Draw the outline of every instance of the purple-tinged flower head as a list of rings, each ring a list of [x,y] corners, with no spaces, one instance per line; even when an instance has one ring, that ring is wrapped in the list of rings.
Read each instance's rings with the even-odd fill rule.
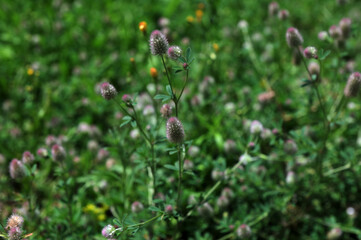
[[[218,170],[213,170],[211,173],[212,179],[216,181],[220,180],[225,178],[225,172]]]
[[[117,91],[113,85],[107,82],[105,82],[101,84],[101,91],[100,91],[103,98],[107,100],[111,100],[112,99],[117,95]]]
[[[109,151],[103,148],[99,149],[99,150],[97,154],[97,160],[103,160],[109,156]]]
[[[159,30],[155,30],[151,33],[150,38],[150,46],[151,54],[155,55],[159,55],[166,54],[169,47],[169,45],[167,39],[164,34],[160,31]]]
[[[131,208],[131,209],[133,213],[137,213],[141,212],[144,208],[143,204],[141,203],[142,202],[136,201],[132,203]]]
[[[179,144],[183,142],[185,137],[185,134],[183,126],[181,122],[175,117],[172,117],[168,119],[166,126],[166,131],[167,139],[172,143],[177,143]]]
[[[355,61],[351,60],[349,62],[348,60],[345,66],[345,71],[349,73],[350,73],[354,72],[355,66]]]
[[[235,151],[236,149],[236,143],[235,141],[231,139],[227,139],[224,144],[224,149],[226,153],[231,153]]]
[[[244,224],[241,225],[237,228],[236,233],[237,237],[242,239],[250,237],[252,234],[251,229],[248,225]]]
[[[167,119],[171,116],[172,112],[172,108],[169,104],[165,104],[161,107],[160,112],[162,117],[166,119]]]
[[[226,196],[222,195],[217,199],[217,206],[220,208],[224,208],[228,206],[229,204],[229,200]]]
[[[342,33],[342,37],[345,39],[349,37],[351,30],[351,24],[352,22],[350,18],[344,18],[340,20],[339,25],[340,29]]]
[[[361,87],[361,74],[358,72],[353,72],[349,77],[346,85],[344,91],[345,96],[349,98],[351,97],[355,97],[357,96],[359,91]]]
[[[159,26],[163,28],[168,26],[170,22],[168,18],[162,17],[158,20],[158,22]]]
[[[330,230],[327,234],[327,240],[334,240],[339,239],[342,235],[342,230],[339,228],[334,228]]]
[[[278,18],[281,20],[285,20],[289,18],[289,11],[287,10],[282,10],[278,12]]]
[[[316,62],[311,62],[308,66],[308,71],[309,71],[311,75],[315,75],[319,76],[320,72],[320,67],[318,63]]]
[[[184,170],[189,170],[193,169],[194,165],[193,162],[188,159],[187,158],[184,162]]]
[[[50,135],[46,137],[45,142],[47,146],[51,146],[57,143],[58,141],[56,137],[52,135]]]
[[[113,234],[114,231],[116,230],[114,226],[110,224],[106,226],[102,229],[102,235],[106,238],[111,238]]]
[[[6,228],[8,229],[15,228],[15,227],[22,228],[24,220],[25,219],[21,216],[17,214],[12,214],[8,219]]]
[[[289,139],[284,143],[284,151],[286,154],[293,155],[298,151],[298,149],[297,145],[293,140]]]
[[[10,228],[10,230],[8,232],[8,240],[20,240],[24,239],[22,237],[22,229],[19,227],[12,227],[14,228]]]
[[[276,135],[279,134],[279,130],[277,128],[273,128],[275,129],[272,129],[272,134]]]
[[[167,53],[168,53],[168,57],[175,61],[178,60],[179,56],[180,58],[182,54],[182,51],[180,47],[178,46],[171,46],[170,48],[169,46]]]
[[[165,210],[166,213],[168,214],[172,214],[173,213],[173,209],[172,205],[166,205]]]
[[[190,146],[187,153],[190,157],[195,157],[199,154],[200,150],[198,146]]]
[[[39,148],[37,151],[37,155],[42,158],[44,158],[48,157],[48,153],[47,149],[43,148]]]
[[[58,144],[56,144],[52,146],[51,151],[52,156],[54,161],[63,161],[66,157],[66,152],[64,148],[62,148],[64,147]]]
[[[26,175],[25,168],[24,164],[20,161],[18,159],[14,159],[10,162],[9,169],[9,170],[11,178],[15,179],[19,179],[25,176]]]
[[[270,17],[272,17],[276,16],[279,10],[279,5],[278,3],[274,1],[275,2],[271,2],[268,6],[268,12]]]
[[[329,29],[329,33],[332,38],[336,40],[340,40],[342,37],[342,33],[340,27],[336,26],[337,25],[332,25]]]
[[[293,171],[289,171],[287,174],[286,179],[286,183],[289,184],[293,184],[295,181],[295,177],[296,179],[295,173]]]
[[[203,204],[197,208],[198,213],[203,217],[207,218],[212,216],[214,212],[213,208],[212,208],[208,202],[207,202]]]
[[[251,141],[250,143],[249,141],[248,148],[253,149],[255,147],[255,143]]]
[[[241,155],[239,159],[239,160],[242,164],[246,165],[254,159],[249,155],[246,153],[242,155]]]
[[[256,135],[260,134],[262,132],[263,128],[263,127],[262,123],[257,120],[255,120],[251,122],[250,129],[250,133]]]
[[[303,38],[302,36],[296,28],[292,27],[289,27],[286,33],[286,39],[287,43],[290,48],[296,48],[302,45],[303,43]]]
[[[33,154],[31,152],[27,151],[26,150],[23,154],[22,158],[22,162],[25,164],[27,164],[33,162],[35,158]]]
[[[318,33],[318,36],[319,40],[323,41],[327,39],[328,35],[329,34],[325,31],[322,31]]]
[[[122,96],[122,100],[126,105],[128,107],[132,107],[133,103],[133,100],[131,96],[127,94],[125,94]]]
[[[316,48],[312,46],[309,46],[305,48],[303,54],[304,52],[304,56],[309,59],[315,58],[313,59],[318,59],[317,50]]]
[[[232,190],[228,187],[226,187],[222,190],[221,194],[222,196],[226,196],[228,198],[233,198],[234,194]]]
[[[187,70],[189,65],[187,64],[189,63],[183,63],[183,69],[186,70]]]
[[[149,104],[151,105],[146,105],[143,110],[143,114],[144,116],[148,116],[154,114],[155,112],[153,105]]]
[[[97,141],[95,140],[92,140],[88,141],[87,145],[87,149],[92,152],[96,152],[99,148],[99,145]]]

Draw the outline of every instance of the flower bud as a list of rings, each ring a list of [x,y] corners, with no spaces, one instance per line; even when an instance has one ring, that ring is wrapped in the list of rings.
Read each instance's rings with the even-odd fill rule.
[[[197,208],[198,213],[203,217],[207,218],[212,216],[214,211],[213,209],[207,201],[206,203],[205,203]]]
[[[224,149],[226,153],[231,153],[235,151],[236,149],[236,143],[235,141],[231,139],[227,139],[224,144]]]
[[[139,24],[139,30],[144,33],[146,32],[147,28],[147,23],[145,21],[141,21]]]
[[[56,144],[52,146],[51,150],[52,156],[54,161],[61,161],[65,159],[66,155],[65,149],[60,145]]]
[[[245,224],[240,225],[237,229],[236,232],[237,237],[243,239],[243,238],[247,238],[251,236],[252,232],[251,233],[251,228],[247,225]]]
[[[224,208],[228,206],[229,204],[229,199],[225,196],[221,195],[217,200],[217,206],[220,208]]]
[[[346,85],[344,91],[345,96],[349,98],[352,97],[356,97],[358,93],[361,86],[361,74],[358,72],[354,72],[356,73],[352,73],[349,77]]]
[[[290,139],[288,140],[284,143],[284,149],[285,153],[291,155],[295,154],[298,150],[297,144],[292,140]]]
[[[151,54],[155,55],[159,55],[166,54],[169,47],[168,41],[167,40],[163,33],[158,30],[154,30],[151,34],[150,39],[150,46]]]
[[[22,158],[22,162],[25,164],[27,164],[33,162],[35,158],[33,154],[31,152],[27,151],[26,150],[23,154]]]
[[[178,143],[178,144],[183,142],[185,137],[184,129],[182,124],[176,117],[172,117],[168,119],[166,126],[166,131],[167,139],[172,143]]]
[[[320,72],[320,67],[318,63],[316,62],[311,62],[308,66],[308,71],[309,71],[311,75],[315,75],[319,76]]]
[[[108,238],[112,237],[112,233],[116,230],[114,226],[109,224],[110,225],[105,226],[102,230],[102,235],[107,238]]]
[[[104,99],[109,100],[114,98],[117,94],[117,92],[114,86],[107,82],[105,82],[101,84],[101,94]]]
[[[351,218],[353,219],[356,218],[357,214],[355,209],[352,207],[348,207],[346,210],[347,215]]]
[[[141,212],[144,208],[143,204],[140,202],[138,201],[136,201],[132,203],[131,208],[133,213],[137,213]]]
[[[351,24],[352,22],[350,18],[344,18],[340,20],[339,25],[340,29],[342,33],[342,37],[346,39],[347,38],[349,37],[351,30]]]
[[[327,39],[328,35],[329,34],[325,31],[322,31],[318,33],[318,36],[319,40],[323,41]]]
[[[289,184],[293,184],[295,181],[295,173],[292,171],[291,171],[287,173],[286,179],[286,183]]]
[[[161,107],[160,112],[162,117],[166,119],[167,119],[171,116],[172,112],[172,108],[169,104],[165,104]]]
[[[19,179],[25,176],[26,174],[25,166],[24,166],[22,162],[16,159],[13,159],[10,163],[9,170],[11,178],[15,179]]]
[[[264,92],[259,94],[258,97],[258,102],[263,105],[265,105],[269,103],[273,100],[275,96],[275,92],[271,90],[271,91]]]
[[[246,153],[242,155],[241,155],[239,159],[240,162],[245,165],[251,161],[252,161],[252,157]]]
[[[309,46],[308,48],[307,46],[304,50],[304,56],[309,59],[313,58],[316,59],[318,58],[317,53],[317,49],[315,47]]]
[[[194,166],[193,162],[187,159],[184,161],[184,170],[192,170]]]
[[[295,48],[301,46],[303,42],[303,40],[302,36],[296,28],[291,27],[287,29],[286,35],[286,39],[287,43],[290,48]]]
[[[152,78],[157,78],[158,74],[157,69],[153,67],[151,68],[150,69],[150,74]]]
[[[181,48],[178,46],[171,46],[170,48],[169,46],[168,53],[167,51],[169,58],[171,58],[173,60],[179,60],[177,59],[181,56],[182,52]]]

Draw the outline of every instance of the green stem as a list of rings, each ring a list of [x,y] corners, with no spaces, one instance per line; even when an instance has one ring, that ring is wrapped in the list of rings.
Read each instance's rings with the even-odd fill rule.
[[[154,195],[154,197],[157,192],[156,183],[156,167],[155,154],[154,143],[152,142],[151,146],[152,162],[152,167],[153,181]]]
[[[127,228],[131,228],[135,227],[142,226],[155,220],[163,215],[164,214],[159,214],[161,215],[158,215],[144,222],[140,223],[127,226]]]
[[[181,191],[182,181],[183,169],[182,165],[181,150],[181,144],[179,144],[178,147],[178,161],[179,165],[178,168],[179,172],[178,187],[177,204],[177,210],[181,215]]]
[[[164,68],[165,69],[168,81],[168,83],[170,86],[172,93],[172,98],[174,101],[175,96],[176,97],[174,92],[173,89],[170,78],[167,67],[166,67],[163,55],[161,55],[161,57]]]

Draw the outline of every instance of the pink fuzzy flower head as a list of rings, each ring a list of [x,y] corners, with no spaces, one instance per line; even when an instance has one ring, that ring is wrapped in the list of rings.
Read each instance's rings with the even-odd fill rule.
[[[33,162],[35,158],[33,154],[31,152],[27,151],[26,150],[23,154],[22,158],[22,162],[25,164],[27,164]]]
[[[131,96],[127,94],[125,94],[122,96],[122,100],[126,105],[127,107],[131,107],[132,105],[133,100]]]
[[[359,91],[361,87],[361,74],[358,72],[353,72],[349,77],[345,88],[344,91],[345,96],[349,98],[351,97],[355,97],[357,96]]]
[[[318,33],[318,36],[319,40],[323,41],[327,39],[328,35],[329,34],[325,31],[322,31]]]
[[[143,204],[140,202],[138,201],[136,201],[132,203],[131,208],[133,213],[137,213],[141,212],[144,208]]]
[[[167,138],[171,143],[175,143],[179,144],[183,142],[185,137],[185,134],[183,126],[181,122],[175,117],[172,117],[168,119],[166,126],[166,132]]]
[[[160,31],[159,30],[155,30],[151,33],[150,38],[150,46],[151,54],[156,55],[161,55],[166,54],[169,47],[169,45],[167,39],[164,34]]]
[[[303,38],[302,36],[296,28],[290,27],[288,29],[286,33],[286,39],[287,43],[290,48],[295,48],[301,46],[303,43]]]
[[[350,34],[351,30],[351,24],[352,22],[350,18],[344,18],[340,20],[339,25],[340,29],[342,33],[342,37],[344,38],[348,38]]]
[[[332,38],[336,40],[340,40],[342,37],[342,35],[341,28],[335,25],[332,25],[329,29],[329,33]]]
[[[268,10],[270,18],[271,17],[276,16],[279,10],[279,4],[276,2],[271,2],[268,6]]]
[[[304,56],[309,59],[315,58],[313,59],[318,59],[317,53],[317,49],[316,48],[312,46],[309,46],[305,48],[303,54],[304,52]]]
[[[19,227],[17,228],[22,228],[24,220],[25,219],[21,216],[17,214],[12,214],[8,219],[6,228],[10,229],[12,228]]]
[[[278,18],[281,20],[285,20],[289,18],[289,11],[287,10],[282,10],[278,12]]]
[[[226,196],[222,195],[217,199],[217,206],[220,208],[224,208],[228,206],[229,204],[229,200]]]
[[[161,107],[160,112],[163,118],[167,119],[171,116],[172,112],[172,108],[169,104],[165,104]]]
[[[105,226],[102,230],[102,235],[106,238],[110,238],[112,237],[112,233],[116,230],[114,226],[109,224],[110,225]]]
[[[66,155],[65,149],[60,145],[56,144],[52,146],[51,150],[52,156],[54,161],[61,161],[65,159]]]
[[[15,227],[11,228],[8,232],[8,240],[22,240],[22,229],[19,227]]]
[[[15,179],[19,179],[24,177],[26,175],[25,168],[24,164],[20,161],[16,159],[13,159],[10,163],[9,170],[11,178]]]
[[[251,230],[251,229],[248,225],[244,224],[241,225],[237,228],[236,233],[237,237],[241,238],[241,239],[250,237],[252,233]]]
[[[172,205],[168,205],[165,207],[165,211],[168,215],[169,214],[173,213],[173,209]]]
[[[178,58],[182,55],[182,51],[180,47],[178,46],[173,46],[169,47],[169,48],[167,52],[168,53],[168,57],[175,61],[179,59]]]
[[[100,91],[103,98],[107,100],[110,100],[114,98],[117,94],[117,92],[114,86],[111,84],[107,82],[105,82],[101,84],[101,91]]]
[[[48,151],[44,148],[39,148],[37,151],[37,155],[40,157],[45,158],[48,156]]]

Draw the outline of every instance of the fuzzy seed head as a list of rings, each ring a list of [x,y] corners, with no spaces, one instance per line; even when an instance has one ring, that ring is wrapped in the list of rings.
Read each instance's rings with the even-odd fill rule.
[[[318,58],[317,54],[317,50],[316,48],[312,46],[309,46],[305,48],[304,51],[304,56],[309,59],[313,59],[312,58],[316,59]]]
[[[8,229],[15,228],[15,227],[22,228],[24,220],[23,217],[17,214],[12,214],[8,219],[6,228]]]
[[[302,36],[296,28],[290,27],[288,29],[286,33],[286,39],[287,43],[290,48],[295,48],[301,46],[303,43],[303,38]]]
[[[169,104],[165,104],[161,107],[160,112],[163,118],[167,119],[171,116],[172,112],[172,108]]]
[[[151,33],[150,38],[150,46],[151,54],[155,55],[159,55],[166,54],[169,47],[169,45],[167,39],[162,32],[158,30],[155,30]]]
[[[171,46],[170,48],[169,46],[167,53],[168,53],[168,57],[175,61],[179,59],[178,58],[182,55],[182,51],[180,47],[178,46]]]
[[[15,179],[19,179],[25,176],[25,168],[24,164],[20,161],[16,159],[13,159],[10,163],[9,170],[11,178]]]
[[[109,100],[114,98],[117,94],[117,92],[114,86],[111,84],[107,82],[105,82],[101,84],[101,94],[104,99]]]
[[[184,141],[185,135],[184,129],[182,124],[176,117],[172,117],[168,119],[166,126],[166,131],[167,139],[172,143],[181,143]]]
[[[60,145],[58,144],[56,144],[52,146],[51,150],[52,156],[54,161],[61,161],[65,159],[66,155],[65,149]]]
[[[349,98],[351,97],[355,97],[357,96],[359,91],[361,87],[361,74],[358,72],[354,72],[356,73],[352,73],[349,77],[345,88],[344,91],[345,96]]]

